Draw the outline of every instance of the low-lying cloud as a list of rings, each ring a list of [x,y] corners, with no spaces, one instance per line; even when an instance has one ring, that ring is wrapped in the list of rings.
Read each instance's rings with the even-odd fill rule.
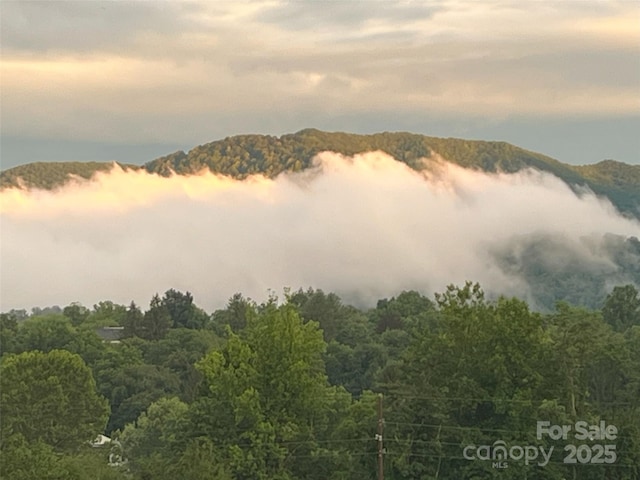
[[[195,176],[162,177],[141,171],[124,171],[116,167],[111,172],[98,174],[90,181],[77,181],[55,191],[10,189],[0,192],[2,288],[0,310],[80,303],[89,306],[102,300],[146,305],[153,294],[172,288],[192,292],[197,303],[208,311],[222,307],[235,292],[262,301],[270,291],[311,286],[340,294],[344,299],[364,306],[409,288],[429,294],[443,290],[448,283],[462,284],[466,280],[479,281],[488,293],[529,296],[529,288],[523,278],[499,266],[495,260],[496,249],[526,235],[551,235],[577,245],[609,233],[625,236],[640,236],[640,222],[621,217],[609,203],[588,193],[577,197],[559,178],[532,170],[513,174],[490,174],[468,170],[445,162],[433,163],[423,172],[416,172],[380,152],[348,157],[326,152],[318,156],[316,168],[299,173],[284,173],[273,180],[255,176],[242,181],[205,173]],[[606,254],[591,248],[579,253],[589,260],[607,264]]]

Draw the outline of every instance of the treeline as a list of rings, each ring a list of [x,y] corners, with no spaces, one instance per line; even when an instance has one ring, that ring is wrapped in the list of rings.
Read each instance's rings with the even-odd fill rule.
[[[198,308],[190,294],[171,290],[153,297],[147,309],[102,302],[90,309],[74,303],[58,311],[10,312],[0,315],[0,416],[0,447],[2,478],[13,479],[285,479],[375,479],[377,464],[378,400],[382,393],[385,479],[577,478],[582,479],[637,479],[640,475],[640,294],[633,285],[615,287],[598,310],[587,310],[559,302],[551,314],[539,314],[518,298],[487,299],[478,284],[468,283],[429,298],[412,290],[378,302],[375,308],[362,310],[344,304],[337,295],[313,289],[290,291],[259,304],[237,293],[224,308],[209,314]],[[604,440],[594,426],[588,440],[554,439],[549,435],[538,436],[538,421],[556,425],[611,425]],[[106,327],[119,327],[120,340],[97,336]],[[88,445],[99,433],[109,436],[112,442],[101,447]],[[553,449],[546,462],[539,452]],[[503,441],[506,459],[497,454]],[[572,458],[571,445],[579,451]]]
[[[142,167],[151,173],[189,175],[205,170],[237,178],[243,178],[253,174],[261,174],[272,178],[283,172],[299,171],[310,167],[315,156],[322,151],[331,151],[347,155],[376,151],[382,151],[417,170],[423,168],[422,159],[438,154],[448,161],[464,167],[490,172],[515,172],[528,167],[551,173],[575,188],[587,186],[597,194],[608,197],[620,211],[640,218],[640,166],[608,160],[592,165],[578,167],[562,163],[549,157],[502,142],[475,141],[451,138],[440,138],[402,132],[389,132],[364,135],[306,129],[295,133],[278,137],[265,135],[238,135],[198,146],[186,153],[181,151],[150,161]],[[63,163],[39,163],[15,167],[0,173],[0,188],[19,186],[19,177],[26,186],[51,189],[67,181],[67,173],[89,178],[91,172],[109,168],[109,163]],[[127,164],[126,168],[138,168]]]
[[[36,162],[31,164],[22,165],[0,172],[0,189],[4,188],[15,187],[37,188],[50,190],[61,186],[68,182],[73,178],[83,179],[88,180],[98,172],[109,172],[113,167],[113,162]],[[131,165],[119,165],[123,168],[136,169],[141,167]]]

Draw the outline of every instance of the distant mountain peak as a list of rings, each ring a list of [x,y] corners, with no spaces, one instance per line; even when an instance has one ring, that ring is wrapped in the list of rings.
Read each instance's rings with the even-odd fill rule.
[[[183,175],[194,174],[205,169],[240,179],[257,173],[271,178],[283,172],[302,170],[311,166],[313,158],[322,151],[331,151],[345,155],[353,155],[370,151],[381,151],[417,170],[423,168],[422,159],[431,157],[436,154],[450,162],[464,167],[490,172],[500,171],[510,173],[532,168],[553,174],[574,188],[588,188],[598,195],[606,196],[621,211],[640,218],[640,165],[631,165],[608,159],[592,165],[575,166],[562,163],[550,157],[518,147],[502,141],[488,141],[433,137],[407,132],[388,132],[369,134],[354,134],[342,132],[328,132],[313,128],[306,128],[294,133],[277,136],[250,134],[233,136],[194,147],[188,152],[178,151],[148,162],[141,167],[130,165],[121,166],[134,169],[143,168],[149,172],[165,176],[175,173]],[[0,172],[0,188],[22,187],[51,189],[62,185],[73,176],[89,178],[97,171],[110,170],[112,162],[50,162],[23,165]]]

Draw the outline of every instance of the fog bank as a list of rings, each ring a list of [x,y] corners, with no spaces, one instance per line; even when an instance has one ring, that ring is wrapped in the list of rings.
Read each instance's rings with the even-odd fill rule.
[[[318,156],[315,168],[301,173],[285,173],[272,180],[257,176],[242,181],[208,174],[166,177],[114,168],[111,172],[98,174],[90,181],[75,181],[56,191],[10,189],[0,192],[1,284],[0,310],[80,302],[89,307],[101,300],[146,305],[153,294],[172,288],[193,293],[196,303],[208,311],[222,307],[236,291],[260,301],[272,290],[279,294],[283,288],[314,287],[338,293],[345,301],[370,306],[379,298],[392,296],[405,289],[416,289],[428,294],[468,280],[479,281],[488,293],[529,296],[529,287],[523,279],[498,267],[494,251],[519,236],[552,235],[575,246],[608,233],[626,236],[640,236],[640,223],[621,217],[609,203],[588,193],[577,196],[558,178],[532,170],[513,174],[489,174],[465,169],[445,162],[433,163],[423,172],[416,172],[384,154],[375,152],[349,158],[329,152]],[[607,256],[596,249],[583,249],[584,261],[609,262]]]

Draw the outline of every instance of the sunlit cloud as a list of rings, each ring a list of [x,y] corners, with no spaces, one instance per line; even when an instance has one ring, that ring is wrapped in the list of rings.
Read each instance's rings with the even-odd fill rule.
[[[347,300],[364,306],[405,289],[417,289],[429,294],[451,283],[478,280],[488,292],[529,296],[528,285],[520,277],[506,273],[496,265],[493,251],[510,243],[513,238],[531,235],[553,235],[567,242],[589,261],[608,263],[607,255],[580,248],[585,238],[598,240],[607,232],[625,236],[640,236],[640,223],[619,216],[609,202],[587,193],[579,198],[556,177],[528,170],[517,174],[489,174],[464,169],[442,161],[429,163],[426,171],[417,172],[381,153],[374,152],[349,158],[330,153],[320,154],[314,169],[268,179],[258,176],[241,181],[206,173],[198,175],[162,177],[139,171],[114,170],[96,175],[92,181],[75,181],[56,191],[7,189],[0,192],[2,310],[76,302],[90,305],[102,300],[146,303],[153,294],[172,288],[191,291],[199,304],[209,310],[220,307],[237,291],[259,300],[264,299],[268,291],[311,286],[337,292]]]

